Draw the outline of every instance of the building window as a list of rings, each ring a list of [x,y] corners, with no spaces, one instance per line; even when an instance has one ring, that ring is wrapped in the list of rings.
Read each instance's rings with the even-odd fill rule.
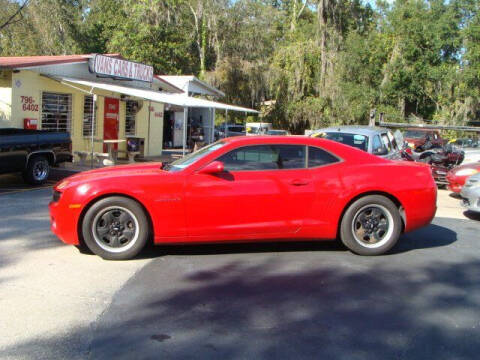
[[[93,135],[96,135],[96,124],[94,124],[94,104],[93,95],[86,95],[84,96],[83,119],[83,136],[87,137],[92,135],[92,123],[93,125]]]
[[[42,129],[47,130],[66,132],[69,132],[71,128],[72,100],[72,94],[64,94],[44,92],[42,95]]]
[[[126,114],[125,131],[125,135],[136,135],[136,113],[138,112],[138,108],[139,106],[138,101],[128,100],[126,102]]]

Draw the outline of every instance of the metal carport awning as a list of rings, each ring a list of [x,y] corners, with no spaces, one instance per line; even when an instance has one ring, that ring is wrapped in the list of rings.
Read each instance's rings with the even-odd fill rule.
[[[222,103],[208,100],[191,97],[184,94],[172,94],[151,90],[135,88],[112,84],[103,83],[77,79],[64,77],[60,78],[52,78],[63,83],[66,82],[85,86],[91,88],[95,88],[114,92],[162,103],[166,103],[183,107],[213,108],[234,111],[253,113],[258,113],[258,111],[253,109],[232,105]]]
[[[113,92],[135,97],[156,102],[169,104],[183,107],[184,111],[183,142],[183,153],[185,156],[186,148],[187,120],[189,107],[202,108],[208,108],[221,109],[226,111],[226,121],[227,123],[228,111],[235,111],[249,113],[258,113],[258,111],[253,109],[202,99],[191,97],[186,94],[172,94],[146,89],[142,89],[118,85],[98,82],[66,77],[54,77],[46,76],[65,85],[75,87],[72,84],[84,86],[90,88],[90,93],[93,93],[93,89],[99,89]],[[78,89],[84,91],[83,89]]]

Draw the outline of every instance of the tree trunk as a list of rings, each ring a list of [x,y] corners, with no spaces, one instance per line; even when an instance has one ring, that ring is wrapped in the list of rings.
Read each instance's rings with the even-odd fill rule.
[[[201,36],[200,43],[199,56],[200,54],[200,78],[203,79],[205,78],[206,70],[206,64],[207,42],[207,27],[205,23],[205,16],[202,16],[200,23],[201,28],[200,35]]]

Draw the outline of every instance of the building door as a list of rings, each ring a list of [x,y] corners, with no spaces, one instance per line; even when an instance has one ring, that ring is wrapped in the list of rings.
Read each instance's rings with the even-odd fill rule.
[[[174,112],[170,111],[165,111],[164,114],[163,136],[163,147],[166,148],[171,148],[173,147],[173,143],[174,121]]]
[[[114,140],[118,139],[119,125],[119,99],[110,98],[106,97],[104,103],[104,140]],[[104,144],[104,152],[107,152],[106,147]],[[115,144],[114,148],[117,149],[117,144]]]

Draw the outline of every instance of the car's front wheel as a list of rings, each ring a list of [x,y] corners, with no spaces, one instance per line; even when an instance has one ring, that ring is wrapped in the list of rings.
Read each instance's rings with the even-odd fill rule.
[[[129,198],[115,196],[111,196],[100,200],[93,204],[87,211],[83,219],[82,226],[82,233],[84,241],[88,248],[94,253],[108,260],[124,260],[134,258],[145,246],[149,237],[149,222],[144,210],[139,203]]]
[[[391,249],[396,243],[401,233],[402,227],[402,221],[398,207],[389,198],[379,195],[368,195],[357,200],[349,206],[342,219],[340,230],[340,237],[343,243],[353,252],[362,255],[379,255],[384,253]]]

